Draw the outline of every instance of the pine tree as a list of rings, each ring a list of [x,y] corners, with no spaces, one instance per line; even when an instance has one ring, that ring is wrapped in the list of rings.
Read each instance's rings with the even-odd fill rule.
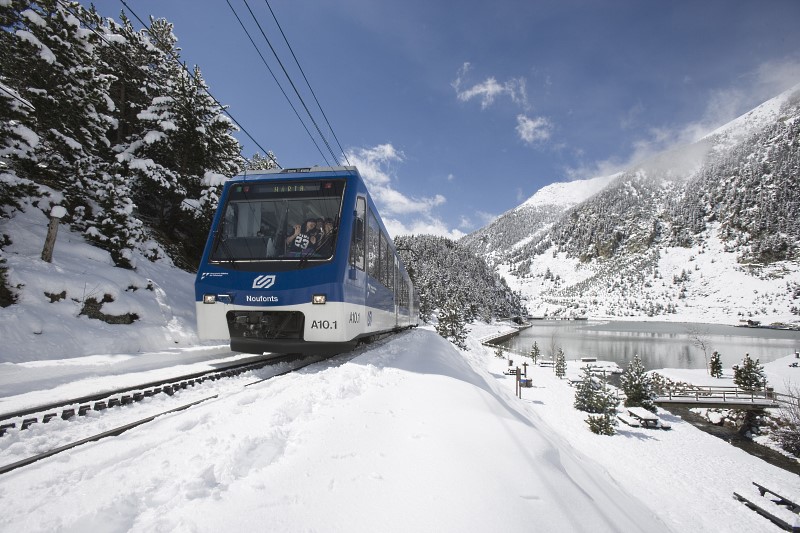
[[[36,196],[35,188],[32,181],[20,179],[15,170],[20,163],[29,162],[34,158],[35,148],[39,141],[38,137],[31,128],[31,112],[36,110],[14,90],[3,83],[3,77],[0,75],[0,170],[0,208],[8,205],[20,208],[18,200],[26,196]]]
[[[752,391],[756,391],[764,389],[767,383],[763,368],[758,359],[752,360],[748,352],[744,358],[741,365],[734,365],[734,383],[739,387],[745,390]]]
[[[97,35],[78,24],[73,11],[84,17],[87,13],[78,3],[64,4],[52,1],[6,3],[0,7],[0,46],[4,50],[0,57],[0,70],[3,74],[3,83],[33,107],[24,125],[39,138],[32,152],[14,165],[16,175],[63,192],[70,222],[76,230],[85,230],[94,217],[94,196],[101,165],[110,158],[106,132],[114,126],[109,88],[112,78],[99,67],[98,48],[102,42]]]
[[[565,355],[562,349],[560,347],[556,357],[555,368],[555,372],[556,376],[560,379],[564,378],[566,374],[566,362]]]
[[[578,410],[590,413],[597,413],[595,381],[592,375],[591,370],[588,366],[583,366],[581,380],[576,389],[574,407]]]
[[[637,353],[631,363],[621,377],[620,384],[626,396],[624,406],[631,407],[640,406],[655,413],[656,407],[654,403],[655,393],[653,389],[652,381],[646,372]]]
[[[243,169],[249,171],[270,170],[278,168],[277,160],[272,152],[267,152],[266,157],[257,152],[249,159],[245,158],[243,161]]]
[[[468,330],[460,310],[453,306],[449,306],[439,311],[438,322],[436,326],[436,330],[439,335],[449,340],[458,347],[462,349],[466,349],[466,337]]]
[[[716,350],[712,354],[710,362],[710,376],[717,378],[723,378],[723,367],[720,354]]]
[[[615,434],[615,426],[617,425],[616,414],[616,409],[618,401],[613,393],[604,381],[600,389],[596,391],[595,398],[595,404],[596,414],[590,414],[586,421],[591,431],[597,434],[610,436]]]
[[[530,356],[532,359],[534,364],[536,364],[537,360],[540,355],[540,350],[536,341],[534,341],[530,351]]]

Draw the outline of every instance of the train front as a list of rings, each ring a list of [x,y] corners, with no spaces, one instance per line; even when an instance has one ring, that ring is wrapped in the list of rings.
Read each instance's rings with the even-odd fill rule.
[[[352,217],[343,217],[343,202],[355,169],[343,168],[336,171],[268,171],[236,177],[226,184],[210,233],[195,283],[198,332],[201,339],[230,339],[231,350],[249,353],[339,353],[353,346],[358,333],[342,318],[349,316],[351,304],[345,302],[343,284],[347,266],[347,251]]]

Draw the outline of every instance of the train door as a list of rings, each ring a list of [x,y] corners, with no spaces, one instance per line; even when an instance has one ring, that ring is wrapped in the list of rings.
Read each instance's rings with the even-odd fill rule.
[[[349,310],[350,318],[348,322],[350,338],[363,334],[367,325],[366,304],[368,285],[366,271],[366,247],[367,243],[366,198],[359,196],[356,201],[355,212],[351,241],[348,273],[345,284],[348,294],[346,299],[353,307]]]
[[[400,307],[401,301],[400,294],[402,281],[399,275],[399,261],[397,256],[394,256],[394,263],[393,274],[394,278],[393,282],[394,296],[395,320],[395,327],[400,327]]]

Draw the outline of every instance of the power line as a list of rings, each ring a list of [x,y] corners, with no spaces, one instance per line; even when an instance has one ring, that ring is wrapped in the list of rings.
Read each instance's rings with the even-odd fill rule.
[[[242,0],[247,8],[278,63],[283,71],[298,98],[309,117],[309,118],[328,149],[335,162],[339,165],[340,164],[334,152],[316,121],[313,117],[305,102],[273,46],[254,14],[247,0]]]
[[[203,84],[201,86],[206,93],[237,126],[252,141],[275,163],[278,168],[283,168],[271,154],[239,123],[226,107],[219,102],[210,92],[208,88]],[[152,38],[158,41],[158,38],[151,32],[149,27],[127,3],[125,0],[119,0],[144,28]],[[195,82],[198,82],[193,73],[186,67],[175,54],[171,47],[164,46],[164,43],[158,42],[162,45],[162,49],[169,50],[168,53]]]
[[[350,164],[349,160],[324,111],[311,85],[292,48],[268,0],[264,0],[281,34],[294,59],[296,64],[302,75],[324,119],[345,159],[349,165]]]
[[[225,0],[237,20],[267,69],[284,96],[308,135],[314,145],[327,165],[330,166],[330,164],[303,120],[271,68],[258,47],[236,11],[231,4],[229,0]]]
[[[36,110],[34,106],[29,102],[21,97],[12,89],[5,86],[4,84],[0,83],[0,90],[1,90],[12,98],[18,101],[26,107],[35,112]]]

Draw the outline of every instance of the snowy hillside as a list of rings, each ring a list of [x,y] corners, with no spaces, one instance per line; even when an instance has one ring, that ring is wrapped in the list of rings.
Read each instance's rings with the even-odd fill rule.
[[[744,319],[786,323],[800,321],[800,110],[800,87],[795,87],[689,146],[659,155],[623,173],[608,178],[547,187],[485,228],[462,239],[497,265],[512,287],[528,297],[528,309],[535,315],[590,315],[594,317],[629,317],[731,323]],[[577,199],[569,193],[578,189],[586,197]]]
[[[25,211],[14,211],[12,216],[0,220],[0,235],[2,258],[0,273],[5,279],[14,303],[0,309],[0,363],[62,358],[95,354],[147,352],[197,344],[193,293],[194,275],[173,267],[167,258],[152,262],[139,255],[132,256],[137,270],[117,268],[108,252],[91,245],[80,235],[61,224],[51,264],[40,259],[49,220],[38,208],[29,205]]]
[[[488,260],[492,261],[498,256],[500,251],[507,251],[509,246],[517,247],[526,244],[548,229],[551,223],[569,208],[575,206],[598,192],[615,179],[618,175],[613,175],[569,182],[556,182],[542,188],[522,204],[500,216],[489,225],[462,238],[460,242],[480,254],[486,254]]]

